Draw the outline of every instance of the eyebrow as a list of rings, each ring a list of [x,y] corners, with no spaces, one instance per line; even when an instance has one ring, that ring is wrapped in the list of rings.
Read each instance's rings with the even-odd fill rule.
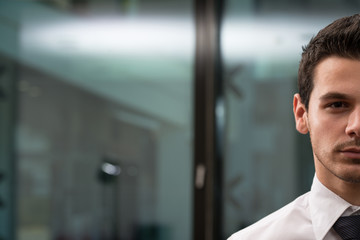
[[[349,95],[337,92],[330,92],[328,93],[327,93],[323,95],[318,99],[323,100],[340,99],[350,99],[351,97]]]

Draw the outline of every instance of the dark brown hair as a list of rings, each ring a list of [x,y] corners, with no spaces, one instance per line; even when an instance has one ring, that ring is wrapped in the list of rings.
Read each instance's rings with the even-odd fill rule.
[[[301,58],[298,74],[298,88],[302,103],[308,108],[310,97],[314,85],[313,80],[314,70],[319,63],[324,59],[331,56],[337,56],[347,58],[360,60],[360,15],[357,14],[352,16],[342,18],[335,21],[323,29],[313,38],[312,38],[307,46],[303,47],[302,60]]]

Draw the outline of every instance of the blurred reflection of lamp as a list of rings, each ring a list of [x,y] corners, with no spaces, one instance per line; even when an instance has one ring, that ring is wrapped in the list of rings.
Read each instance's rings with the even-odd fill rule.
[[[119,240],[118,233],[118,220],[117,222],[119,212],[118,211],[118,178],[121,174],[122,170],[118,162],[120,162],[116,158],[104,157],[99,167],[98,172],[98,179],[103,185],[105,189],[105,186],[111,186],[112,188],[113,202],[112,209],[110,205],[109,213],[111,217],[112,215],[111,221],[112,229],[111,233],[112,235],[110,239],[113,240]],[[103,195],[104,199],[106,197],[104,193]],[[108,205],[106,203],[105,207]]]
[[[121,173],[121,169],[118,163],[112,161],[110,160],[109,162],[108,158],[105,158],[100,167],[98,176],[100,181],[103,183],[108,184],[106,183],[111,183],[115,182],[117,178]]]

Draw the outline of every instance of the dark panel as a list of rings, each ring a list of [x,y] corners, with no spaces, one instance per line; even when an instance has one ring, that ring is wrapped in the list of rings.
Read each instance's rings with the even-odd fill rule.
[[[220,23],[222,7],[222,1],[210,0],[200,0],[195,1],[196,21],[196,56],[195,79],[195,105],[194,120],[195,128],[194,161],[195,162],[194,173],[194,234],[193,239],[200,240],[204,240],[221,239],[222,230],[222,193],[221,188],[222,174],[223,144],[221,139],[223,139],[224,119],[224,110],[223,91],[221,75],[222,70],[220,48]]]
[[[13,62],[7,59],[1,57],[0,60],[0,133],[0,227],[0,240],[11,239],[15,239],[14,229],[15,219],[14,221],[15,211],[14,212],[15,205],[15,180],[15,170],[14,147],[15,121],[16,83],[14,73],[15,71]]]

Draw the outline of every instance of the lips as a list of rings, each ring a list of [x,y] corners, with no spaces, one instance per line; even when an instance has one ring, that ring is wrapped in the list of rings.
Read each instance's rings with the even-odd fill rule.
[[[340,151],[343,155],[349,158],[360,159],[360,148],[356,147],[348,147],[350,148],[345,148]]]

